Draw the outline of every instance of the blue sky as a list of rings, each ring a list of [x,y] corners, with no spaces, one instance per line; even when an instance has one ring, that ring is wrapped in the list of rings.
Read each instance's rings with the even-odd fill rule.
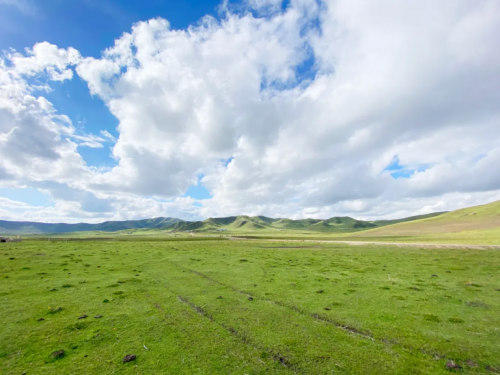
[[[207,0],[178,0],[174,1],[154,0],[144,0],[140,1],[128,0],[21,0],[19,6],[2,4],[0,15],[0,49],[14,48],[21,50],[38,42],[46,40],[63,48],[71,46],[79,50],[83,55],[98,57],[102,50],[112,45],[115,39],[119,37],[123,32],[128,31],[133,23],[156,17],[162,17],[169,20],[172,28],[183,29],[208,14],[216,15],[219,1]]]
[[[400,164],[399,157],[396,155],[388,166],[383,170],[390,171],[390,174],[393,179],[401,179],[399,178],[407,179],[417,172],[422,172],[428,169],[430,167],[427,165],[418,165],[417,167],[411,168],[406,167]]]

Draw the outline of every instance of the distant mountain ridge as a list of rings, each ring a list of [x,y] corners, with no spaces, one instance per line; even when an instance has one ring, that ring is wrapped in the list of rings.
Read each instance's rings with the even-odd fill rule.
[[[284,218],[271,218],[263,216],[254,216],[252,217],[244,215],[216,218],[210,218],[203,221],[180,221],[169,226],[163,229],[170,231],[189,231],[202,232],[222,230],[239,231],[268,229],[269,230],[299,230],[323,232],[337,232],[348,230],[359,230],[376,228],[397,223],[404,222],[437,216],[442,214],[442,212],[425,215],[419,215],[396,220],[366,221],[358,220],[348,217],[334,217],[325,220],[319,219],[309,219],[295,220]]]
[[[122,230],[139,229],[154,229],[167,227],[175,223],[180,221],[180,219],[172,218],[158,217],[158,218],[138,220],[118,221],[108,221],[96,224],[82,223],[75,224],[57,223],[21,222],[0,220],[0,234],[31,234],[54,233],[64,233],[88,231],[96,231],[113,232]]]
[[[161,217],[151,219],[120,221],[108,221],[96,224],[80,223],[76,224],[58,223],[20,222],[0,220],[0,234],[9,234],[13,235],[24,234],[65,233],[90,231],[116,232],[126,230],[151,229],[164,230],[168,232],[180,232],[187,231],[204,232],[222,230],[241,231],[266,230],[299,230],[323,232],[334,232],[338,231],[371,229],[397,223],[410,221],[437,216],[443,213],[432,213],[434,214],[416,216],[395,220],[369,221],[356,220],[350,217],[334,217],[325,220],[317,219],[311,219],[293,220],[285,218],[271,218],[263,216],[257,216],[251,217],[246,215],[212,218],[201,221],[185,221],[177,218]]]

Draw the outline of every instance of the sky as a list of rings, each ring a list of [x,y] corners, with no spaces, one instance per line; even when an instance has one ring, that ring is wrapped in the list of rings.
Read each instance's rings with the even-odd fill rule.
[[[187,220],[243,214],[297,219],[351,216],[360,219],[387,219],[456,209],[500,200],[500,3],[496,0],[379,0],[242,0],[238,1],[176,0],[0,0],[0,219],[48,222],[95,222],[171,216]]]

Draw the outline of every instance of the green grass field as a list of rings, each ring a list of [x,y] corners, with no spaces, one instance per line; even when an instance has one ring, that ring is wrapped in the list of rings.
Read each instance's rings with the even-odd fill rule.
[[[332,241],[350,241],[408,243],[435,244],[439,245],[446,244],[469,245],[500,245],[500,228],[494,228],[496,229],[474,230],[450,233],[402,235],[403,234],[385,235],[370,235],[368,232],[362,236],[350,234],[329,234],[307,233],[289,233],[285,234],[265,233],[266,234],[258,233],[232,234],[233,236],[251,239],[265,239],[269,240],[276,239],[305,240]]]
[[[182,239],[148,241],[144,238],[137,241],[28,241],[0,245],[0,373],[5,374],[329,374],[449,374],[446,364],[451,360],[462,367],[461,374],[498,373],[500,368],[500,259],[498,250],[465,250],[401,248],[331,244]],[[128,354],[136,354],[136,360],[124,364],[121,359]],[[65,353],[58,358],[52,354],[61,350]]]

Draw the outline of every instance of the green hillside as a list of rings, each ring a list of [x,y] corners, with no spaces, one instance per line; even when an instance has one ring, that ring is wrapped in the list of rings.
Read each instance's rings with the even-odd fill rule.
[[[400,222],[420,219],[423,216],[418,216],[396,220],[376,221],[363,221],[354,219],[350,217],[334,217],[325,220],[317,219],[309,219],[295,220],[284,218],[275,219],[263,216],[256,216],[252,217],[244,215],[219,218],[211,218],[203,221],[193,222],[178,222],[163,229],[171,232],[188,231],[202,232],[221,231],[238,232],[269,231],[304,231],[334,233],[345,233],[369,229]],[[425,216],[434,216],[439,215],[442,213],[436,213]]]
[[[89,232],[108,232],[131,231],[135,233],[136,230],[158,230],[170,232],[184,232],[188,231],[201,232],[208,232],[227,231],[231,232],[278,231],[304,231],[330,233],[346,233],[376,228],[402,222],[421,219],[423,216],[417,216],[395,220],[373,221],[363,221],[348,217],[334,217],[325,220],[319,219],[308,219],[294,220],[286,218],[271,218],[263,216],[252,216],[241,215],[206,219],[202,221],[184,221],[179,219],[162,217],[150,219],[121,221],[111,221],[95,224],[81,223],[77,224],[24,222],[6,221],[0,220],[0,235],[35,234]],[[425,216],[436,216],[442,213],[436,213]]]
[[[500,229],[500,201],[496,201],[485,205],[471,207],[446,213],[433,217],[407,222],[402,222],[356,234],[355,236],[367,236],[371,237],[382,236],[414,236],[438,234],[478,231],[488,231]]]
[[[81,223],[75,224],[55,223],[21,222],[0,220],[0,234],[9,234],[13,235],[22,234],[64,233],[90,231],[114,232],[123,230],[140,229],[157,229],[172,225],[180,221],[180,219],[159,217],[158,218],[138,220],[118,221],[111,221],[95,224]]]
[[[379,227],[401,223],[405,222],[412,221],[429,218],[441,215],[448,212],[435,212],[437,213],[432,213],[428,214],[420,215],[413,216],[401,219],[391,220],[384,220],[372,221],[371,223],[375,223],[377,227]]]

